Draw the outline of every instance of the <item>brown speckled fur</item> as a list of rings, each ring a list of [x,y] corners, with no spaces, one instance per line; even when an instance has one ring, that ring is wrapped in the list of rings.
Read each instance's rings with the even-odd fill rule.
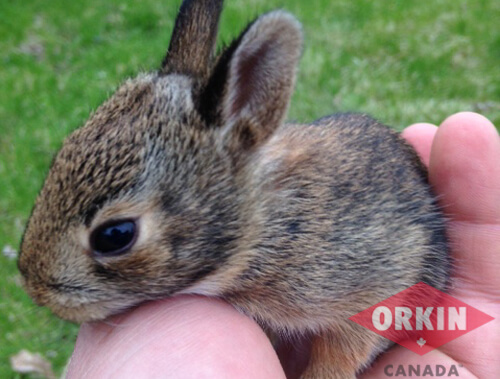
[[[350,316],[420,281],[445,290],[449,268],[443,218],[427,181],[426,172],[415,153],[395,132],[363,114],[336,114],[307,125],[284,124],[302,44],[301,26],[291,15],[280,11],[263,15],[250,25],[235,42],[217,57],[212,57],[222,0],[186,0],[182,7],[167,55],[160,70],[125,82],[85,125],[70,135],[57,155],[36,202],[22,242],[19,266],[27,291],[38,304],[50,307],[60,317],[79,322],[102,319],[145,301],[185,292],[224,298],[270,330],[281,335],[313,335],[312,356],[303,378],[352,378],[390,345],[386,340],[348,320]],[[135,218],[140,229],[136,244],[124,254],[108,257],[93,253],[89,241],[90,233],[106,221]]]

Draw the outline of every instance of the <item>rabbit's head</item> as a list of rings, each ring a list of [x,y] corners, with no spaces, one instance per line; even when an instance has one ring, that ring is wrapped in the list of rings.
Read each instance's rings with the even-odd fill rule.
[[[55,159],[36,202],[22,241],[19,265],[27,291],[38,304],[48,306],[60,317],[76,321],[100,319],[146,300],[168,296],[183,289],[223,266],[237,246],[241,234],[239,200],[244,190],[238,180],[238,174],[256,151],[283,121],[291,96],[302,42],[300,26],[292,16],[280,11],[265,14],[252,23],[235,41],[218,56],[214,56],[218,22],[222,6],[221,0],[187,0],[182,4],[161,70],[126,81],[95,113],[86,124],[68,137]]]

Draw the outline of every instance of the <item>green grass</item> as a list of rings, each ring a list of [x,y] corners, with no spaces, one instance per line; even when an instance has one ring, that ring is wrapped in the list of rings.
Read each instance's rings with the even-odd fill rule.
[[[414,122],[426,121],[438,124],[448,115],[463,110],[479,111],[500,126],[500,28],[500,2],[493,0],[435,0],[426,2],[411,0],[308,0],[265,0],[242,1],[227,1],[221,24],[221,41],[229,42],[255,15],[280,6],[297,15],[304,25],[306,44],[290,115],[291,119],[306,121],[337,111],[355,110],[365,112],[399,129]],[[93,1],[81,2],[29,0],[19,1],[4,0],[0,6],[0,192],[0,249],[7,245],[18,247],[23,228],[52,157],[66,135],[84,122],[89,113],[99,105],[123,79],[140,71],[155,69],[163,57],[179,1]],[[59,373],[72,351],[77,328],[54,318],[45,310],[34,307],[20,288],[15,262],[0,255],[0,378],[20,377],[10,371],[7,357],[23,348],[42,353],[52,361]]]

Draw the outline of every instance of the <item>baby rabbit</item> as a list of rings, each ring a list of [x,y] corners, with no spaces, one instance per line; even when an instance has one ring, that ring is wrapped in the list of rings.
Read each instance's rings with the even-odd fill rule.
[[[160,70],[127,81],[92,115],[87,123],[69,136],[56,157],[38,197],[24,235],[18,264],[27,290],[37,304],[49,307],[58,317],[78,322],[100,320],[149,300],[181,294],[200,294],[224,299],[269,330],[282,335],[312,335],[311,358],[302,378],[351,378],[368,366],[391,342],[351,321],[347,318],[420,281],[442,290],[447,286],[449,266],[444,220],[427,180],[427,173],[413,149],[394,131],[361,114],[339,114],[325,117],[309,125],[283,124],[294,85],[302,44],[301,26],[294,17],[280,10],[259,16],[221,55],[213,56],[222,0],[185,0],[181,7],[166,56]]]

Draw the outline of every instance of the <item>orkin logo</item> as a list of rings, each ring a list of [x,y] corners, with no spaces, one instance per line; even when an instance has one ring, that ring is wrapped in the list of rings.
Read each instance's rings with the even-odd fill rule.
[[[463,302],[424,283],[420,282],[373,306],[349,318],[351,320],[394,342],[399,344],[420,355],[424,355],[430,351],[473,330],[494,319],[494,318]]]

